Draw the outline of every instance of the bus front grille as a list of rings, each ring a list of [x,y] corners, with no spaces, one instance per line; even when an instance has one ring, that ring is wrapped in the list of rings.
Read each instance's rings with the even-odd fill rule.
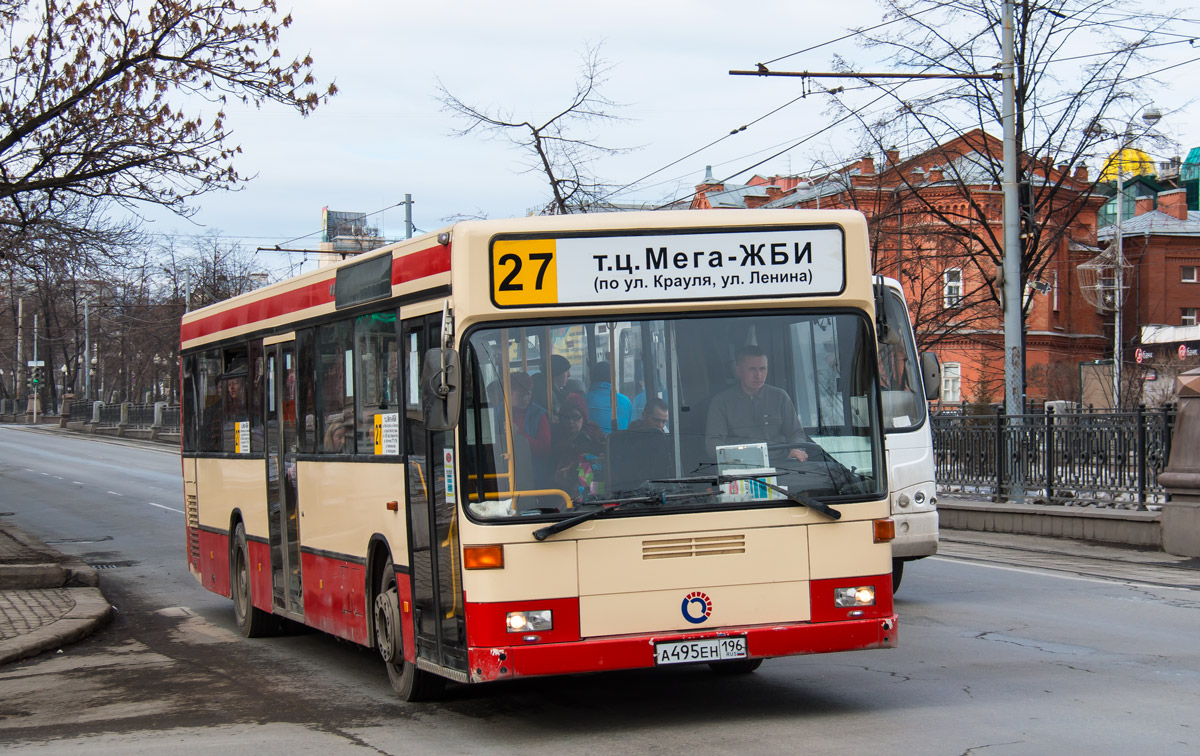
[[[648,540],[642,542],[643,560],[656,559],[694,557],[745,553],[745,536],[741,534],[726,534],[717,536],[688,537]]]

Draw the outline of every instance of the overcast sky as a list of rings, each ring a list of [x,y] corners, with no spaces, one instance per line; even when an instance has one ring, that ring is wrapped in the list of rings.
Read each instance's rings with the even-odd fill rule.
[[[241,192],[203,196],[193,224],[159,212],[148,213],[152,233],[185,234],[216,230],[252,248],[289,242],[292,247],[316,247],[323,209],[375,213],[413,195],[415,226],[432,231],[456,214],[501,217],[525,215],[549,197],[542,175],[522,171],[522,154],[504,141],[450,135],[456,121],[437,102],[437,80],[467,103],[503,106],[522,119],[546,118],[570,100],[584,48],[602,43],[602,55],[613,67],[602,93],[622,106],[614,111],[626,121],[595,128],[589,135],[605,145],[637,149],[599,162],[595,173],[614,185],[631,182],[680,158],[800,95],[799,79],[733,77],[726,73],[843,36],[850,27],[878,23],[882,13],[873,0],[804,1],[616,0],[593,4],[536,0],[382,3],[365,0],[294,0],[292,25],[280,46],[286,57],[311,51],[321,85],[335,80],[341,93],[307,119],[279,106],[229,111],[234,140],[243,147],[238,170],[257,177]],[[739,134],[668,169],[620,199],[658,201],[689,193],[710,164],[719,179],[745,168],[828,125],[828,96],[809,96]],[[1200,65],[1192,62],[1164,75],[1173,88],[1151,95],[1166,116],[1159,126],[1186,147],[1200,145],[1200,105],[1188,105]],[[806,173],[813,166],[853,152],[851,137],[835,129],[745,174]],[[835,53],[869,70],[885,64],[847,40],[772,65],[775,70],[828,70]],[[403,236],[404,208],[396,206],[373,218],[389,238]],[[1200,52],[1184,43],[1162,53],[1167,63],[1195,59]],[[913,94],[933,84],[911,84]]]

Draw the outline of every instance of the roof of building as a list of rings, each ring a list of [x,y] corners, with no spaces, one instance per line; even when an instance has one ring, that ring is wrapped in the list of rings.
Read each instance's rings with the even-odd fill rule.
[[[1145,235],[1200,237],[1200,211],[1188,211],[1186,220],[1182,220],[1158,210],[1153,210],[1122,221],[1122,237]],[[1114,235],[1114,225],[1109,225],[1098,230],[1097,235],[1098,240],[1111,239]]]

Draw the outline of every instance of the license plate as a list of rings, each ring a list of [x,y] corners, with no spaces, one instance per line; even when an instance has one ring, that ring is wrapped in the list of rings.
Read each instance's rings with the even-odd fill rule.
[[[747,647],[745,635],[692,641],[680,641],[659,643],[655,645],[655,660],[657,665],[718,661],[732,659],[747,658]]]

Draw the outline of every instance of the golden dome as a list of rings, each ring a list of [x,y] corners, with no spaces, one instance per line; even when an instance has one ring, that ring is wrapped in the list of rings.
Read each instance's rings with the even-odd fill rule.
[[[1106,160],[1101,172],[1099,181],[1116,181],[1118,168],[1125,174],[1126,178],[1139,175],[1157,175],[1157,169],[1152,159],[1143,151],[1131,147],[1127,147],[1114,153]]]

